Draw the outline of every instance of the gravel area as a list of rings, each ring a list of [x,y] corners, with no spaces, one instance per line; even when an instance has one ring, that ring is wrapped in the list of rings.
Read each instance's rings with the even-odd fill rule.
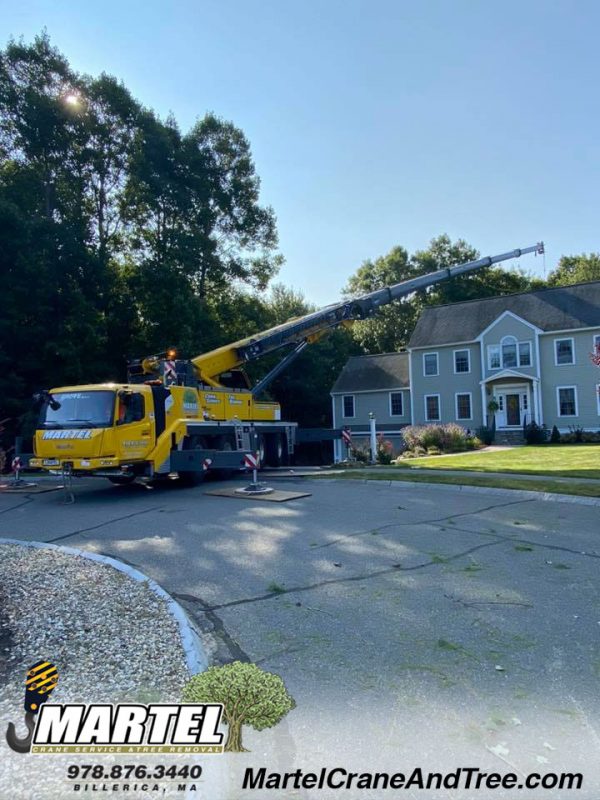
[[[23,703],[25,673],[30,665],[41,659],[50,661],[58,667],[59,680],[51,702],[163,702],[178,701],[188,674],[177,623],[168,612],[165,602],[151,591],[145,583],[137,582],[109,566],[51,549],[37,549],[10,544],[0,544],[0,733],[3,739],[8,721],[15,721],[19,735],[25,735]],[[12,752],[3,741],[0,763],[0,798],[55,798],[74,793],[65,783],[65,764],[73,762],[73,757],[20,755]],[[36,759],[35,769],[23,769],[26,763],[32,768],[31,759]]]

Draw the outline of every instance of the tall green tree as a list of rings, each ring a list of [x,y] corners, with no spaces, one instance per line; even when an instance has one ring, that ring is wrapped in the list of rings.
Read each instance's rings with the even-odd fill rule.
[[[596,281],[600,280],[600,254],[596,253],[585,254],[566,256],[562,256],[556,268],[549,273],[547,283],[551,286],[562,286],[589,281]]]
[[[234,125],[209,114],[183,134],[172,117],[164,122],[140,105],[121,82],[106,74],[93,77],[77,75],[44,33],[29,44],[11,41],[0,54],[0,234],[4,243],[0,257],[0,292],[4,303],[0,322],[0,416],[23,409],[32,390],[62,384],[123,378],[126,356],[160,351],[173,343],[191,355],[230,338],[229,326],[243,328],[243,316],[261,325],[262,304],[250,312],[251,292],[263,291],[280,266],[274,211],[259,204],[259,182],[246,136]],[[12,367],[13,353],[18,353],[18,366]]]
[[[391,352],[398,350],[405,346],[417,320],[423,300],[420,296],[412,296],[381,308],[372,319],[355,323],[352,329],[352,335],[361,348],[368,353]],[[422,268],[412,262],[406,249],[397,245],[387,255],[379,257],[373,261],[367,259],[349,280],[343,292],[346,297],[360,296],[369,292],[416,277],[422,273]]]

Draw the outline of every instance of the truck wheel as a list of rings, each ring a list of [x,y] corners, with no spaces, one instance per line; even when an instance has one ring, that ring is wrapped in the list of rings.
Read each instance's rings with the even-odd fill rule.
[[[257,447],[257,451],[259,462],[259,468],[262,468],[267,465],[267,443],[266,441],[267,437],[263,434],[259,434],[258,437]]]
[[[124,475],[122,476],[109,477],[108,480],[112,483],[116,485],[129,485],[135,481],[135,476],[131,475]]]
[[[277,467],[281,466],[284,460],[284,451],[283,438],[281,434],[272,434],[267,437],[266,448],[266,464],[271,467]]]
[[[181,485],[187,487],[192,487],[200,485],[204,480],[206,472],[202,470],[198,471],[179,471],[179,480]],[[183,446],[183,450],[186,451],[198,449],[205,449],[201,440],[200,437],[189,437],[184,440]]]

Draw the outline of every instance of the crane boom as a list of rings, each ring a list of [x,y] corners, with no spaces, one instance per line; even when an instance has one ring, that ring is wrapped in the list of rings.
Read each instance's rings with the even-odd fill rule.
[[[297,345],[295,353],[303,349],[300,345],[316,340],[328,330],[343,324],[351,324],[355,321],[369,318],[381,307],[419,290],[463,274],[526,254],[534,252],[540,254],[544,252],[543,241],[533,246],[479,259],[462,264],[442,269],[385,287],[352,299],[333,304],[247,338],[197,356],[191,360],[199,376],[200,380],[216,386],[219,375],[288,345]],[[283,367],[277,366],[277,373]],[[264,388],[262,380],[260,386]]]

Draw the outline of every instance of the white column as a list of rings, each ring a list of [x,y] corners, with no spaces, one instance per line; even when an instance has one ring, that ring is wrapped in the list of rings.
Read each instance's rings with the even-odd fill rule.
[[[481,388],[482,413],[482,426],[487,426],[487,412],[486,389],[486,384],[481,383]]]
[[[374,414],[371,412],[369,413],[370,429],[370,439],[371,459],[372,463],[376,463],[377,459],[377,446],[376,423],[376,419]]]

